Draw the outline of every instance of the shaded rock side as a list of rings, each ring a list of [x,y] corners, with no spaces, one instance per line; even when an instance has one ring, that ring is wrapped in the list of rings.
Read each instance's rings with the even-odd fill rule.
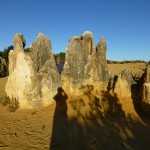
[[[131,98],[131,86],[137,83],[133,80],[132,73],[127,69],[126,69],[122,71],[116,79],[114,85],[114,92],[117,96],[119,98]]]
[[[150,64],[148,64],[146,68],[145,73],[143,75],[143,83],[142,94],[142,98],[141,103],[143,111],[147,114],[150,115]]]
[[[96,85],[93,87],[104,85],[105,82],[108,82],[108,71],[107,64],[105,64],[103,59],[99,60],[99,58],[96,52],[93,40],[93,35],[90,31],[86,31],[79,37],[75,36],[70,39],[66,52],[66,60],[64,66],[64,70],[62,75],[63,87],[64,89],[68,89],[73,93],[75,93],[76,90],[81,88],[82,86],[89,85]]]
[[[36,108],[44,106],[46,106],[52,103],[53,96],[57,93],[57,88],[62,85],[61,84],[60,76],[57,71],[56,67],[55,62],[51,48],[51,43],[49,39],[47,37],[40,33],[37,38],[35,42],[31,45],[29,53],[25,53],[23,48],[24,46],[24,40],[25,42],[23,35],[17,33],[14,37],[14,43],[15,47],[14,50],[10,51],[9,56],[9,75],[7,83],[5,89],[6,93],[10,98],[14,98],[19,101],[20,108]]]

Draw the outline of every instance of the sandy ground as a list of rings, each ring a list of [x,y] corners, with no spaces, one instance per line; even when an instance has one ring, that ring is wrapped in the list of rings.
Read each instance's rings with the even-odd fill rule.
[[[145,63],[127,63],[125,64],[108,64],[108,68],[110,71],[112,73],[117,75],[122,71],[126,69],[130,70],[133,74],[139,73],[143,73],[143,69],[145,69]]]
[[[57,93],[57,94],[54,98],[56,103],[50,106],[43,108],[39,109],[27,110],[19,110],[19,109],[15,112],[8,112],[7,107],[0,107],[0,150],[60,150],[126,150],[146,150],[150,149],[150,118],[149,118],[141,113],[139,109],[137,112],[134,105],[132,99],[126,100],[120,100],[115,96],[110,95],[108,92],[103,92],[101,97],[99,97],[95,90],[93,92],[91,87],[87,87],[87,92],[83,95],[79,97],[72,97],[69,93],[65,93],[63,90]],[[118,65],[114,64],[115,65],[108,65],[109,69],[112,73],[117,74],[122,70],[126,68],[137,69],[142,69],[146,66],[137,65],[135,68],[135,65],[123,64]],[[4,95],[4,87],[8,78],[0,78],[0,96]]]

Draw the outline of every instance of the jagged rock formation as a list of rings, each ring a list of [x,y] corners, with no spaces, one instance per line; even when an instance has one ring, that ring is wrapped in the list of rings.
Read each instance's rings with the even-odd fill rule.
[[[9,75],[7,83],[5,89],[6,93],[10,98],[14,98],[18,100],[20,105],[20,108],[35,108],[44,106],[48,105],[52,103],[53,96],[57,93],[57,88],[62,85],[61,84],[60,80],[60,76],[57,71],[56,67],[55,62],[51,48],[51,43],[49,39],[42,34],[40,33],[37,38],[35,42],[31,45],[29,53],[25,53],[23,48],[25,44],[24,36],[20,34],[16,34],[14,37],[14,43],[15,47],[14,50],[10,51],[9,56]]]
[[[102,38],[99,43],[98,43],[96,47],[96,51],[98,56],[98,59],[102,62],[100,63],[104,63],[104,65],[107,65],[106,54],[107,47],[104,37],[102,37]]]
[[[142,96],[142,100],[141,100],[143,111],[149,115],[150,115],[150,64],[148,64],[146,68],[145,73],[143,75],[143,81]]]
[[[105,39],[102,39],[96,48],[96,51],[93,40],[93,35],[90,31],[86,31],[79,37],[75,36],[70,39],[69,44],[66,51],[66,60],[64,66],[64,70],[62,75],[63,87],[64,89],[68,89],[74,94],[77,92],[75,91],[79,92],[78,90],[79,88],[81,92],[81,88],[86,85],[94,85],[94,87],[102,87],[107,82],[108,85],[108,81],[109,75],[108,70],[106,62],[106,56],[104,55],[106,50],[106,44],[104,40]],[[100,58],[104,57],[103,58],[103,59]],[[100,46],[102,45],[103,47]],[[96,52],[97,49],[97,54]]]
[[[58,73],[53,55],[51,48],[51,43],[49,39],[40,33],[37,38],[35,42],[31,45],[29,53],[24,52],[24,47],[26,42],[22,34],[16,34],[14,37],[14,42],[15,48],[9,54],[9,75],[5,90],[7,95],[11,98],[15,98],[19,102],[20,108],[36,108],[49,105],[53,102],[53,99],[58,92],[58,89],[62,88],[67,92],[69,92],[73,95],[81,95],[93,91],[100,95],[106,90],[120,99],[128,98],[132,99],[132,91],[131,86],[137,83],[132,79],[132,74],[129,70],[125,70],[120,73],[119,76],[115,76],[109,73],[107,66],[106,55],[106,50],[107,46],[104,38],[103,37],[95,48],[93,40],[93,35],[90,31],[86,31],[79,37],[75,36],[70,39],[66,52],[66,59],[61,77],[59,73]],[[142,83],[143,87],[142,96],[142,107],[146,112],[150,112],[150,64],[146,70],[145,74],[144,74]]]
[[[127,69],[126,69],[122,71],[116,79],[115,83],[114,84],[114,93],[118,95],[116,96],[119,98],[131,98],[131,86],[137,83],[133,80],[132,73]]]
[[[14,43],[15,47],[14,51],[11,51],[9,55],[9,63],[10,61],[9,69],[9,73],[10,73],[6,87],[6,94],[11,98],[16,98],[19,102],[21,108],[34,108],[49,105],[52,101],[54,95],[57,91],[57,88],[61,86],[60,76],[57,71],[55,61],[51,49],[51,43],[43,34],[39,34],[39,35],[36,41],[30,48],[30,53],[25,53],[23,48],[26,42],[22,34],[16,34],[14,38]],[[69,90],[72,94],[75,94],[75,91],[81,91],[81,89],[87,85],[93,85],[94,89],[98,89],[102,90],[107,88],[108,81],[109,79],[109,75],[106,60],[106,44],[104,38],[100,41],[95,50],[93,39],[93,35],[90,31],[85,31],[81,37],[72,37],[68,46],[66,53],[66,61],[64,66],[64,70],[61,77],[62,83],[62,87]]]
[[[133,70],[132,68],[132,74],[135,81],[139,81],[141,79],[144,72],[145,71],[141,69],[137,69]]]

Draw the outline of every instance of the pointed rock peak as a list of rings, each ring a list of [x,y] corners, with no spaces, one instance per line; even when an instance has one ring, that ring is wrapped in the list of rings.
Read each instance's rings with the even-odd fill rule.
[[[85,31],[82,35],[83,38],[93,38],[93,33],[90,31]]]
[[[36,43],[37,45],[46,46],[50,47],[51,46],[51,42],[49,38],[42,33],[40,32],[37,37],[35,42],[33,44],[32,42],[31,48],[32,46],[32,45]]]
[[[38,37],[43,36],[45,36],[43,33],[39,32]]]
[[[107,45],[106,45],[105,38],[103,36],[97,45],[96,48],[97,53],[100,53],[98,51],[106,51],[107,50]],[[104,56],[102,55],[102,57]],[[104,54],[105,55],[105,54]],[[105,57],[106,57],[106,56]]]
[[[16,33],[14,37],[15,38],[24,36],[20,33]]]
[[[106,45],[105,39],[106,38],[102,37],[99,42],[98,45],[102,45],[105,44]]]
[[[13,41],[15,46],[18,44],[22,44],[22,45],[24,48],[26,44],[26,40],[25,40],[23,35],[19,33],[18,33],[16,34],[15,35]]]
[[[105,41],[105,38],[103,36],[100,41],[102,43],[106,42]]]
[[[42,38],[47,39],[49,40],[47,36],[40,32],[37,37],[37,39],[42,39],[40,38],[44,39]]]
[[[14,49],[16,52],[15,48],[16,50],[17,48],[17,52],[25,51],[22,49],[24,48],[26,44],[26,40],[25,40],[23,35],[19,33],[17,33],[16,35],[15,33],[14,39],[13,39],[15,49]]]
[[[80,37],[78,36],[74,36],[70,38],[69,41],[69,42],[73,40],[80,39]]]

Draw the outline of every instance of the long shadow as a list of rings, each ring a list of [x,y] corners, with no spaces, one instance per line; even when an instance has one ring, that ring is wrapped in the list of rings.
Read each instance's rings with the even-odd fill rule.
[[[145,81],[145,77],[147,76],[147,72],[146,68],[142,70],[144,71],[144,72],[141,77],[137,78],[138,77],[133,77],[133,78],[136,82],[137,84],[132,85],[131,88],[131,96],[133,101],[134,107],[137,113],[144,122],[146,120],[150,117],[143,111],[142,106],[142,95],[143,97],[142,93],[143,89],[143,85]]]
[[[125,114],[122,110],[121,106],[118,102],[118,100],[116,96],[112,97],[108,92],[102,92],[102,97],[101,99],[94,95],[89,90],[80,100],[80,101],[85,104],[81,106],[84,106],[79,108],[79,104],[73,100],[73,104],[72,104],[75,111],[77,111],[77,119],[70,119],[69,121],[70,129],[71,127],[69,134],[75,138],[70,139],[72,150],[93,149],[97,150],[101,149],[105,150],[110,149],[126,149],[125,144],[127,144],[123,140],[120,133],[119,134],[119,130],[125,130],[127,123],[125,125]],[[124,132],[125,136],[127,136],[127,132]],[[74,127],[76,132],[73,132]],[[79,102],[79,99],[75,100]],[[85,112],[83,113],[84,108]]]
[[[50,149],[53,150],[133,150],[131,149],[140,150],[147,150],[150,146],[150,132],[148,127],[146,127],[142,124],[134,119],[130,114],[126,115],[122,108],[121,104],[119,102],[117,95],[112,95],[106,91],[102,91],[101,96],[97,94],[99,93],[94,94],[93,89],[94,89],[91,85],[87,85],[80,90],[85,91],[84,95],[76,97],[70,97],[66,104],[67,94],[61,94],[65,92],[60,88],[57,95],[53,98],[56,100],[56,108],[54,117],[53,130],[51,141]],[[68,110],[68,117],[67,114],[67,108]]]
[[[64,90],[60,87],[59,86],[57,94],[54,97],[55,102],[56,100],[56,105],[54,117],[53,126],[52,135],[50,145],[50,150],[54,150],[58,149],[59,150],[64,149],[64,150],[66,149],[67,150],[68,140],[68,121],[67,110],[67,106],[66,101],[68,97]]]
[[[133,103],[135,110],[143,122],[146,123],[148,121],[149,123],[149,117],[143,110],[141,105],[142,95],[142,90],[143,86],[142,88],[142,82],[140,81],[138,82],[137,83],[137,84],[131,86],[131,97],[133,101]]]
[[[101,97],[98,97],[98,94],[94,95],[91,90],[89,90],[82,96],[77,99],[73,99],[72,102],[73,108],[77,115],[73,118],[69,118],[69,133],[72,137],[72,141],[70,138],[70,144],[71,150],[80,150],[85,149],[89,150],[93,149],[98,150],[119,150],[136,149],[141,150],[149,148],[150,144],[149,145],[150,140],[144,140],[144,136],[150,137],[149,127],[146,127],[136,120],[130,114],[126,115],[122,108],[121,104],[119,102],[117,95],[111,95],[108,91],[103,91]],[[88,89],[92,89],[90,84],[86,87],[82,87]]]
[[[137,83],[137,84],[132,85],[131,88],[131,97],[133,101],[134,107],[139,116],[141,116],[142,112],[141,105],[141,93],[142,85],[141,85]]]

